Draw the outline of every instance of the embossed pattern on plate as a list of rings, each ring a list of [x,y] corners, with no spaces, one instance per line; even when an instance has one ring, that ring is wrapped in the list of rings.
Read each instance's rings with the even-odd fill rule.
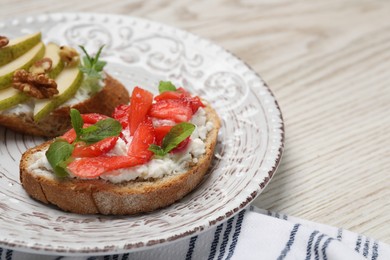
[[[138,85],[155,92],[158,80],[170,80],[207,99],[218,112],[223,123],[211,169],[199,187],[182,200],[169,207],[151,213],[134,216],[86,216],[67,213],[35,201],[27,196],[19,182],[19,159],[25,150],[41,143],[45,139],[17,134],[0,126],[0,246],[31,252],[64,255],[117,253],[145,249],[201,232],[233,215],[250,203],[265,187],[274,173],[280,161],[283,149],[284,133],[282,116],[276,100],[261,78],[242,61],[217,45],[184,31],[146,20],[126,16],[85,13],[59,13],[27,17],[20,17],[0,23],[1,33],[11,38],[40,30],[46,43],[52,41],[62,44],[83,45],[90,50],[96,50],[101,44],[105,45],[103,58],[108,61],[107,71],[120,80],[131,90],[133,86]]]

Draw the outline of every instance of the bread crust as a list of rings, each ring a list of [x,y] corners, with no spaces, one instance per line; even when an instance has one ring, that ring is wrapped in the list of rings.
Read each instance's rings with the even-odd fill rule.
[[[53,141],[49,141],[26,151],[22,156],[20,167],[20,180],[24,188],[31,197],[47,204],[54,204],[63,210],[75,213],[84,214],[127,215],[148,212],[170,205],[179,200],[194,189],[202,180],[210,165],[214,154],[214,150],[217,142],[218,131],[220,127],[220,121],[215,111],[209,105],[205,108],[209,122],[213,122],[214,127],[208,134],[206,140],[206,153],[199,158],[198,162],[190,167],[188,171],[182,174],[167,176],[159,179],[147,180],[137,180],[116,184],[101,179],[85,180],[66,178],[62,179],[58,178],[53,175],[45,176],[34,174],[27,169],[32,162],[33,158],[33,154],[46,148]]]
[[[61,135],[71,127],[69,112],[71,108],[76,108],[82,113],[98,113],[111,116],[115,108],[119,105],[128,103],[129,99],[129,94],[126,88],[117,80],[107,74],[103,84],[105,84],[101,91],[100,91],[88,99],[71,107],[63,107],[59,108],[43,119],[37,122],[34,121],[31,115],[26,115],[22,116],[18,115],[8,115],[0,114],[0,125],[4,126],[17,132],[36,136],[55,137]]]

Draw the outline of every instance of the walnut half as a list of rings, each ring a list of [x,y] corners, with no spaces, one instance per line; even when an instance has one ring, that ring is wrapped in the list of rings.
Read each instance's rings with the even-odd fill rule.
[[[65,62],[66,65],[72,67],[78,65],[80,61],[79,53],[74,48],[67,46],[61,46],[60,49],[59,54],[62,61]]]
[[[12,84],[14,88],[19,90],[34,98],[41,99],[49,98],[59,93],[57,89],[57,83],[52,79],[48,78],[46,74],[38,74],[30,73],[25,70],[17,70],[13,76],[13,80]]]

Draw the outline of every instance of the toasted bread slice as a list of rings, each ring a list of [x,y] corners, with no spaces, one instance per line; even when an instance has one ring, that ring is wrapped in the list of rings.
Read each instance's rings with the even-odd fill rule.
[[[15,131],[32,135],[49,137],[53,137],[61,135],[72,126],[71,125],[69,114],[70,106],[59,108],[43,119],[37,122],[33,120],[32,114],[30,115],[25,114],[21,115],[11,114],[0,114],[0,125],[4,126]],[[118,81],[109,75],[107,75],[104,82],[104,86],[101,91],[97,93],[88,99],[82,102],[72,106],[72,108],[76,108],[82,113],[98,113],[108,115],[110,116],[118,105],[128,103],[129,98],[129,94],[126,88]]]
[[[217,137],[220,126],[220,121],[218,116],[214,110],[209,106],[205,108],[208,121],[213,122],[213,129],[208,132],[205,142],[206,148],[206,152],[199,158],[197,163],[191,165],[185,173],[174,175],[170,175],[157,179],[152,179],[144,180],[138,179],[117,184],[101,179],[86,180],[71,178],[58,178],[51,172],[47,170],[38,174],[29,171],[29,167],[35,160],[34,154],[40,151],[47,149],[51,142],[49,141],[27,151],[22,156],[20,167],[20,179],[24,188],[30,196],[44,203],[56,205],[63,210],[81,214],[127,215],[152,211],[169,205],[182,198],[196,187],[201,182],[211,163],[217,141]]]

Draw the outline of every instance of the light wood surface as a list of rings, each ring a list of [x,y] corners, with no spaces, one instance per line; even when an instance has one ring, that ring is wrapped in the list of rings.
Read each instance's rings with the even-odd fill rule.
[[[259,207],[334,226],[341,227],[390,243],[390,1],[368,0],[344,0],[292,1],[282,0],[168,1],[134,1],[76,0],[56,1],[0,0],[0,19],[8,19],[18,15],[31,15],[50,12],[79,11],[112,13],[136,16],[160,22],[184,29],[209,39],[234,53],[248,63],[268,84],[275,95],[283,112],[286,134],[285,152],[279,170],[267,188],[253,203]]]

